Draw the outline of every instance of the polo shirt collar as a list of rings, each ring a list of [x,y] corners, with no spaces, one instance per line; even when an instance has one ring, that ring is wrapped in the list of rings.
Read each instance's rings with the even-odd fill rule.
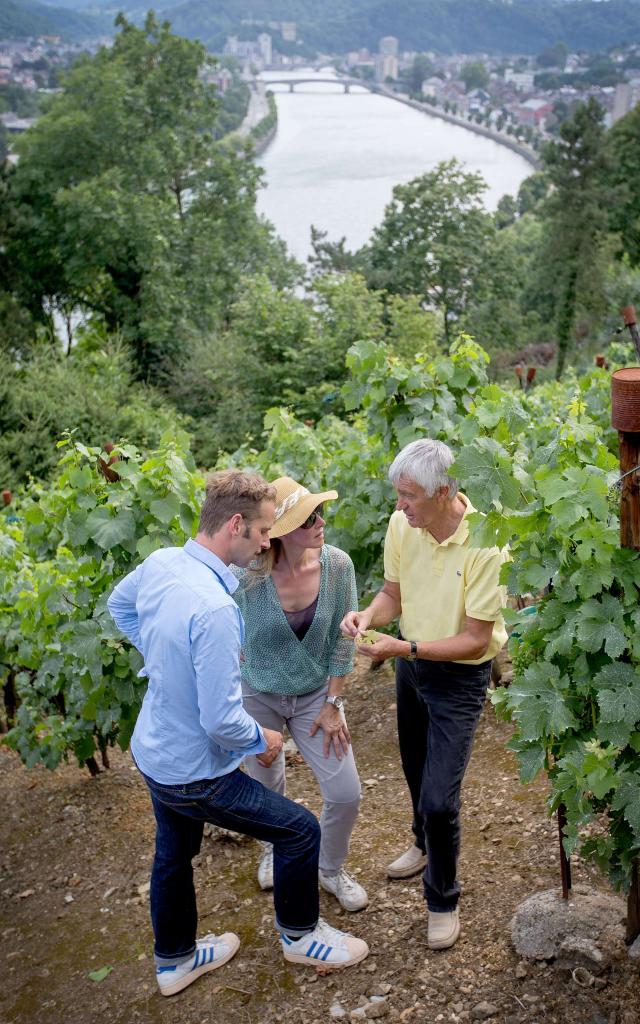
[[[188,539],[184,546],[184,549],[186,553],[208,566],[218,576],[229,594],[233,593],[237,589],[239,582],[235,575],[230,571],[228,567],[216,554],[193,539]]]
[[[470,501],[460,490],[457,495],[465,505],[465,512],[454,533],[441,542],[438,542],[428,530],[424,530],[434,545],[441,547],[447,546],[451,544],[464,544],[469,535],[469,526],[466,518],[476,510]]]

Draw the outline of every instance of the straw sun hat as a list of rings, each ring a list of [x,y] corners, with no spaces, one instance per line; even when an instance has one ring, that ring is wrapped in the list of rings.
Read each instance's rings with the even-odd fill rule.
[[[324,501],[338,498],[338,493],[334,490],[317,493],[313,493],[290,477],[283,477],[271,482],[276,490],[276,508],[274,525],[270,531],[270,539],[279,538],[291,532],[301,526],[312,512]]]

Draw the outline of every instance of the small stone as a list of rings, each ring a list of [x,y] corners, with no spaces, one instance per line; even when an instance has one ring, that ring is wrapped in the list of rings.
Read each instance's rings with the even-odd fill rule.
[[[525,978],[528,972],[527,965],[525,961],[520,961],[517,965],[515,969],[515,977],[521,979]]]
[[[367,994],[369,997],[382,996],[387,996],[391,991],[392,986],[388,983],[384,982],[376,982],[367,990]]]
[[[370,787],[373,787],[378,785],[378,780],[374,778],[370,778],[363,781],[363,785]]]
[[[35,889],[27,889],[17,894],[19,899],[23,899],[27,898],[35,894]]]
[[[528,993],[524,993],[521,998],[523,1002],[528,1004],[533,1005],[539,1002],[540,997],[536,995]]]
[[[376,1019],[381,1018],[387,1015],[389,1011],[389,1006],[386,1000],[382,999],[378,999],[377,1001],[372,1001],[365,1009],[365,1015],[367,1019]]]
[[[330,1014],[331,1018],[336,1019],[342,1018],[347,1016],[347,1012],[343,1006],[340,1003],[336,1002],[331,1005],[330,1010]]]
[[[485,1020],[495,1016],[498,1014],[498,1007],[493,1004],[486,1001],[482,1001],[474,1006],[471,1012],[474,1020]]]
[[[64,899],[65,903],[69,904],[74,901],[74,898],[72,894],[68,893],[64,895]]]
[[[150,881],[149,881],[137,887],[137,891],[139,896],[144,896],[148,894],[150,890]]]
[[[360,1006],[350,1011],[349,1017],[353,1020],[358,1020],[365,1019],[365,1007]]]

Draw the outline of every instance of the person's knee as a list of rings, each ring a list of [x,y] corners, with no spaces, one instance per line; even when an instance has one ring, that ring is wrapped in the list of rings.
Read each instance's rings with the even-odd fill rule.
[[[343,785],[338,792],[323,792],[324,805],[326,809],[333,808],[342,808],[356,814],[358,813],[360,807],[362,796],[360,782],[356,779]]]
[[[422,795],[419,802],[419,812],[424,819],[431,819],[435,821],[439,819],[448,819],[458,811],[458,801],[454,795],[447,793],[441,793],[433,790]]]
[[[310,844],[319,846],[321,833],[319,821],[313,813],[307,809],[298,805],[300,813],[299,824],[298,830],[300,834],[307,838]]]

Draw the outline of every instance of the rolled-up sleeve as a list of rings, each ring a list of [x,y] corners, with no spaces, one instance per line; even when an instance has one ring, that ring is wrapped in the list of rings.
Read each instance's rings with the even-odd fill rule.
[[[137,603],[138,589],[144,565],[140,565],[117,584],[107,601],[108,610],[120,630],[140,652],[144,653],[142,649]]]
[[[239,657],[241,638],[239,612],[235,605],[225,605],[217,609],[208,611],[193,621],[191,632],[191,656],[196,678],[200,724],[209,737],[231,756],[243,756],[263,752],[267,747],[260,725],[245,711],[242,702]]]

